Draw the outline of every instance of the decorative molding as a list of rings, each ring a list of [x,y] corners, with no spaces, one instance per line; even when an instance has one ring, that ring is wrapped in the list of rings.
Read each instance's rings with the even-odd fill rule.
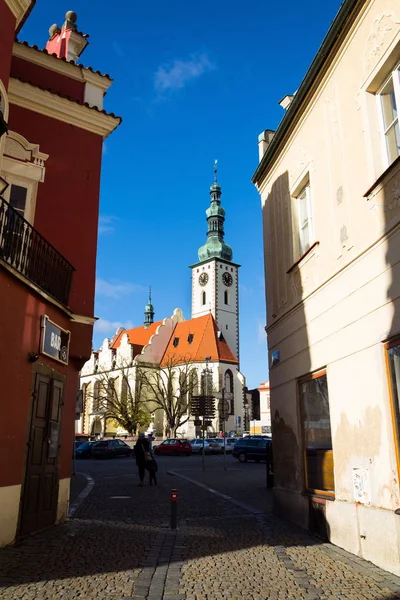
[[[4,0],[14,15],[16,19],[16,26],[18,27],[33,2],[30,0]]]
[[[9,131],[5,141],[4,158],[9,164],[4,164],[2,169],[20,175],[39,182],[43,182],[45,175],[45,163],[49,156],[39,151],[39,145],[31,143],[21,135],[13,131]]]
[[[9,103],[26,109],[75,126],[101,136],[104,139],[117,128],[120,123],[120,119],[118,118],[76,103],[56,95],[48,91],[42,90],[30,84],[11,78],[9,84]]]
[[[392,39],[396,32],[392,29],[398,30],[398,26],[400,22],[399,17],[391,12],[384,12],[376,18],[373,24],[371,33],[366,42],[365,63],[367,73],[371,72],[374,67],[380,60],[384,52],[389,45],[388,38],[390,35]]]
[[[86,325],[94,325],[94,324],[98,319],[98,317],[91,317],[89,316],[72,313],[70,316],[71,321]]]
[[[83,65],[75,64],[59,59],[52,55],[28,46],[22,43],[14,42],[13,49],[13,56],[20,58],[47,69],[56,72],[73,79],[80,81],[89,83],[100,89],[105,93],[112,84],[112,79],[83,67]]]

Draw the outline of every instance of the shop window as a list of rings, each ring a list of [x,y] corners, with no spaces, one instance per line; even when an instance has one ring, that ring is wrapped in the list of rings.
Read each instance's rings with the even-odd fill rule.
[[[319,493],[327,495],[334,495],[334,472],[329,403],[329,398],[326,372],[324,371],[304,377],[299,381],[303,435],[306,489],[313,493]]]

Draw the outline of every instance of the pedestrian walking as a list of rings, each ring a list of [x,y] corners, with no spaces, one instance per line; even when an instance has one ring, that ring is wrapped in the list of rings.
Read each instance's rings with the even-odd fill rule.
[[[153,434],[154,433],[150,432],[147,437],[149,443],[149,447],[150,451],[152,451],[153,441],[154,439]]]
[[[153,481],[156,486],[157,484],[156,472],[158,471],[158,466],[156,461],[152,453],[150,453],[151,455],[151,460],[147,461],[145,464],[145,469],[148,470],[149,474],[149,484],[151,487],[153,483]]]
[[[148,441],[145,437],[145,433],[140,433],[137,441],[134,447],[135,457],[139,473],[139,477],[140,481],[139,486],[143,486],[143,482],[145,474],[146,463],[152,460]]]

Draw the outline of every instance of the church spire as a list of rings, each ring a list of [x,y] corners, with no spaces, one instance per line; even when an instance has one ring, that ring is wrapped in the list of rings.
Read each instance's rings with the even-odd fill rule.
[[[199,261],[203,261],[212,258],[220,258],[231,261],[233,256],[232,248],[224,242],[224,231],[225,211],[221,205],[221,188],[217,180],[217,159],[214,162],[214,183],[210,188],[211,204],[206,213],[208,225],[207,238],[207,242],[199,249],[198,253]]]
[[[154,322],[154,308],[151,302],[151,285],[149,288],[149,296],[148,303],[145,308],[144,317],[144,327],[146,328],[151,324]]]

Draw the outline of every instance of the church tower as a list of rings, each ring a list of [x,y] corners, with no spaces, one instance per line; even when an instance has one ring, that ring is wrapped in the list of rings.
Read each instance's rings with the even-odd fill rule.
[[[224,231],[225,211],[221,205],[221,188],[217,181],[217,170],[215,165],[214,170],[214,182],[210,189],[211,203],[206,212],[208,227],[206,243],[199,249],[198,254],[199,262],[191,266],[192,272],[192,318],[200,317],[211,312],[231,350],[239,360],[239,332],[238,295],[239,291],[238,270],[240,266],[232,261],[233,255],[232,249],[224,240]]]
[[[149,289],[149,296],[148,303],[145,307],[144,316],[144,326],[146,330],[154,321],[154,308],[151,301],[151,286]]]

